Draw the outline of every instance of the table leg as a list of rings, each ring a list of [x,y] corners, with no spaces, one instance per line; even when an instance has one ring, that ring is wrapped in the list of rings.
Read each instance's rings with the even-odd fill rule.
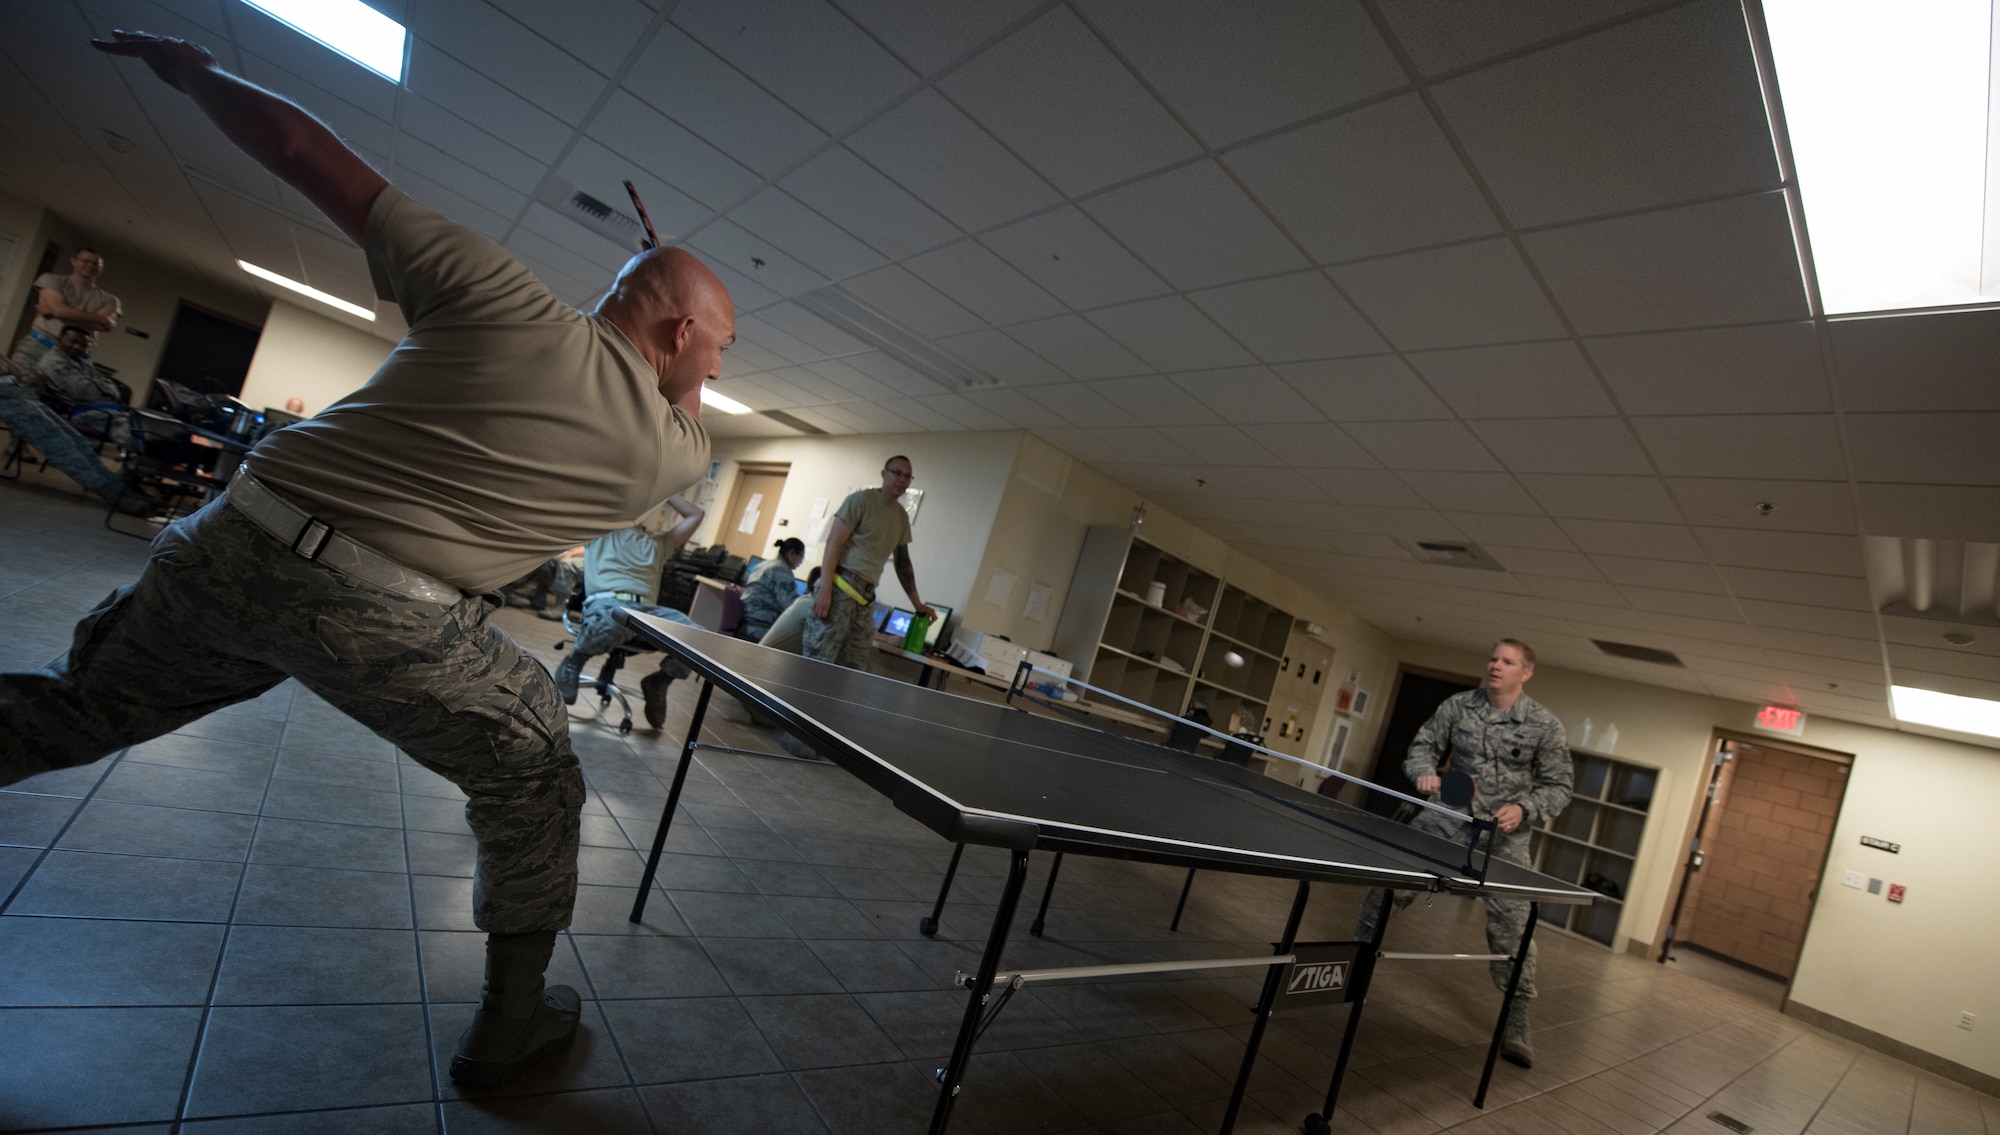
[[[1063,852],[1057,851],[1054,856],[1036,917],[1031,924],[1030,933],[1037,937],[1041,937],[1045,926],[1046,915],[1056,882],[1057,877],[1063,862]]]
[[[995,977],[1026,879],[1028,854],[1024,849],[1011,852],[1008,876],[977,973],[971,986],[965,1013],[950,1061],[943,1071],[939,1096],[930,1128],[931,1135],[941,1135],[946,1130],[992,989]]]
[[[1253,1071],[1261,1042],[1287,967],[1280,965],[1268,967],[1263,989],[1257,1005],[1241,1068],[1230,1097],[1220,1129],[1220,1135],[1230,1135],[1237,1117]],[[1300,880],[1281,941],[1274,953],[1287,955],[1292,950],[1310,891],[1310,883]]]
[[[1539,917],[1539,902],[1531,902],[1519,945],[1513,960],[1508,984],[1486,1058],[1478,1090],[1474,1100],[1475,1106],[1483,1109],[1489,1086],[1501,1048],[1509,1011],[1517,992],[1521,976]]]
[[[1349,1014],[1324,1104],[1320,1112],[1307,1115],[1302,1129],[1308,1135],[1328,1135],[1357,1034],[1363,1008],[1372,983],[1372,978],[1385,937],[1387,921],[1394,910],[1393,893],[1384,891],[1383,905],[1371,937],[1356,960]]]
[[[635,924],[641,921],[651,888],[655,881],[672,820],[676,811],[714,687],[713,683],[704,680],[692,717],[666,803],[663,810],[629,920]]]
[[[954,850],[935,902],[932,914],[928,917],[920,920],[920,932],[927,936],[933,936],[939,927],[942,913],[964,850],[965,844],[955,844]]]
[[[1196,868],[1189,868],[1169,929],[1173,932],[1177,932],[1191,889],[1196,873]]]

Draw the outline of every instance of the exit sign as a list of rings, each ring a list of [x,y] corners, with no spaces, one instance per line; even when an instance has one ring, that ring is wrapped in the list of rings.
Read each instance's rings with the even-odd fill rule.
[[[1766,704],[1757,711],[1754,721],[1755,727],[1762,730],[1796,736],[1802,736],[1807,714],[1795,708]]]

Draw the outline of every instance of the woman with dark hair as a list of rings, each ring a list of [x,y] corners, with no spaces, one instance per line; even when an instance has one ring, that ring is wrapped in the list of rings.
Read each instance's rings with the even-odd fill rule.
[[[760,639],[797,596],[797,583],[794,571],[804,560],[805,548],[801,540],[789,537],[777,542],[777,556],[762,563],[753,572],[744,586],[742,600],[744,614],[741,635],[754,641]]]

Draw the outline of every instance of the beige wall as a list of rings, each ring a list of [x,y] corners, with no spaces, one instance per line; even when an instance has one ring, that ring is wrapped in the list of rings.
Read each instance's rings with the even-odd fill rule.
[[[296,395],[304,401],[306,415],[312,415],[364,384],[393,350],[394,344],[283,301],[272,302],[268,318],[240,398],[254,408],[283,408],[287,399]]]

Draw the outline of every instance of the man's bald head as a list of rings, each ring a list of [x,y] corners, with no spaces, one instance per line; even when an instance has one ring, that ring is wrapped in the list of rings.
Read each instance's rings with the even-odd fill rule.
[[[631,339],[659,373],[661,394],[693,413],[698,405],[700,383],[719,377],[721,351],[735,338],[733,302],[720,278],[696,257],[680,248],[653,248],[626,262],[597,310]]]

